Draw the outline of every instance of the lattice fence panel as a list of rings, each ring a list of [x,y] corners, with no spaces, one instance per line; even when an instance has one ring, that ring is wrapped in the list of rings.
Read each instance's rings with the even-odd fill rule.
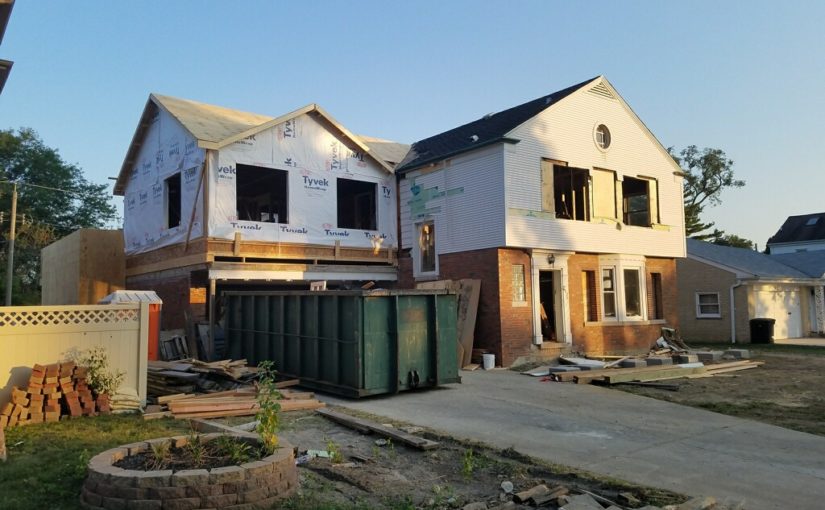
[[[64,309],[14,310],[4,311],[0,308],[0,328],[9,327],[44,326],[72,326],[133,323],[140,321],[140,309]]]

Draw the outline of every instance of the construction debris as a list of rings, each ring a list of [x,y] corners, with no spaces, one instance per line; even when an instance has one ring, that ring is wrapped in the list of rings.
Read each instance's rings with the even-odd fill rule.
[[[419,449],[426,450],[432,449],[437,447],[439,443],[410,434],[397,429],[376,423],[365,419],[359,418],[328,409],[319,409],[317,412],[326,418],[364,433],[374,432],[391,439]]]
[[[161,396],[187,393],[224,391],[237,389],[251,385],[253,380],[257,373],[257,368],[247,366],[247,360],[226,360],[211,362],[205,362],[193,359],[175,361],[148,361],[147,389],[149,396]]]
[[[258,400],[258,389],[251,385],[247,387],[206,394],[178,394],[162,396],[156,399],[158,404],[151,409],[147,408],[147,412],[143,417],[147,420],[166,417],[178,419],[202,419],[235,416],[254,416],[260,407]],[[314,398],[314,393],[285,390],[279,390],[280,398],[278,402],[280,406],[280,412],[320,409],[326,405]]]
[[[12,400],[0,408],[0,428],[4,428],[32,423],[55,422],[66,416],[74,417],[94,415],[98,412],[107,413],[111,411],[109,397],[105,395],[95,396],[87,383],[87,368],[78,366],[72,361],[45,365],[34,364],[27,387],[23,389],[13,386],[12,391]]]

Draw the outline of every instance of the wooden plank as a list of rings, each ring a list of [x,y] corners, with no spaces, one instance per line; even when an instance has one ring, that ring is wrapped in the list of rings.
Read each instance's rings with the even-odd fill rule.
[[[180,394],[175,394],[157,397],[157,402],[160,404],[164,404],[175,400],[188,398],[193,396],[192,394],[182,393],[178,393]]]
[[[172,411],[162,411],[164,412],[148,413],[144,414],[143,417],[144,420],[150,420],[164,418],[169,417],[173,417]]]
[[[459,315],[457,325],[460,325],[459,334],[459,343],[463,350],[463,358],[460,365],[465,366],[471,364],[472,351],[474,343],[474,332],[477,318],[477,314],[480,295],[481,279],[460,279],[460,292]]]
[[[280,381],[275,383],[275,388],[277,389],[281,389],[289,387],[296,386],[300,384],[300,380],[298,379],[289,379],[291,380]]]
[[[326,409],[320,409],[316,412],[332,420],[352,428],[365,428],[382,435],[419,449],[426,450],[435,448],[440,445],[436,442],[381,425],[372,421],[359,418],[332,410]]]
[[[605,380],[610,384],[614,384],[618,382],[643,381],[651,381],[660,380],[663,378],[675,378],[684,377],[688,375],[705,372],[706,368],[704,366],[700,367],[687,368],[677,367],[665,370],[642,372],[605,375]]]
[[[278,401],[281,412],[285,412],[303,410],[319,410],[327,405],[326,404],[317,400],[311,399],[306,400],[282,400]]]
[[[187,404],[182,402],[178,404],[174,403],[169,403],[169,410],[173,412],[176,415],[180,413],[205,412],[220,411],[230,411],[246,409],[255,409],[259,408],[259,404],[256,402],[242,402],[234,403],[230,402],[216,403],[207,403],[204,405],[196,405],[193,403]]]
[[[205,418],[211,418],[233,416],[251,416],[257,414],[258,409],[244,409],[242,410],[216,411],[212,412],[179,413],[176,413],[172,416],[176,419]]]

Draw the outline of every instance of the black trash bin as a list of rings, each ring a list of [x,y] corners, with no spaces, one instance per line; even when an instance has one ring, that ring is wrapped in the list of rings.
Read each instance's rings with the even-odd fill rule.
[[[775,319],[769,318],[755,318],[750,320],[750,325],[751,343],[760,344],[772,344],[774,340],[774,331]]]

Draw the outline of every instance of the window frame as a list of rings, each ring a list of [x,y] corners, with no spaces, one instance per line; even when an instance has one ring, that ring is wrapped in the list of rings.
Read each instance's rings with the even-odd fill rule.
[[[524,264],[512,264],[512,303],[514,304],[523,305],[527,303],[527,296],[526,273]],[[517,268],[520,268],[520,281],[517,280],[518,276],[517,272]],[[517,290],[520,289],[520,295],[517,295]]]
[[[439,271],[439,264],[437,248],[437,233],[435,219],[430,220],[422,221],[415,224],[416,240],[414,254],[414,276],[419,277],[428,277],[438,275]],[[423,227],[429,226],[432,233],[432,243],[428,243],[432,247],[433,263],[433,270],[423,270],[424,254],[422,247],[422,241]]]
[[[183,222],[182,177],[182,172],[177,172],[164,178],[164,206],[165,228],[169,230],[177,228],[181,226]],[[170,181],[173,179],[177,179],[177,203],[178,219],[177,224],[171,225],[170,217],[172,210],[172,195],[170,191]]]
[[[643,322],[648,320],[647,274],[645,268],[644,258],[634,256],[616,255],[601,256],[599,260],[600,288],[600,294],[602,301],[600,316],[601,320],[607,322]],[[635,271],[638,277],[639,315],[627,315],[627,292],[625,271]],[[606,316],[606,310],[604,292],[604,269],[613,270],[615,316]]]
[[[336,224],[338,229],[347,229],[371,231],[378,231],[378,184],[374,182],[348,178],[338,177],[336,180]],[[351,206],[357,209],[359,206],[359,200],[365,197],[369,199],[369,208],[371,209],[370,228],[364,228],[342,224],[342,208],[344,204],[341,198],[342,181],[352,184],[345,184],[346,186],[355,187],[362,187],[364,189],[353,194],[351,198]],[[357,219],[356,213],[353,213],[353,220]],[[368,190],[365,188],[372,188]]]
[[[721,296],[719,292],[707,291],[697,291],[694,293],[695,297],[695,310],[697,319],[717,319],[722,318],[722,313]],[[716,303],[701,303],[701,296],[709,296],[712,295],[716,297]],[[716,306],[718,311],[715,313],[702,313],[702,306]]]
[[[266,223],[288,225],[290,218],[290,172],[279,168],[267,167],[260,165],[241,163],[235,163],[235,214],[238,220],[253,223]],[[277,211],[271,206],[280,202],[273,198],[275,194],[271,188],[266,188],[259,194],[254,196],[250,194],[242,197],[239,195],[242,184],[245,192],[250,183],[241,183],[241,175],[244,174],[244,181],[251,172],[273,172],[268,176],[263,178],[281,181],[276,184],[283,184],[283,194],[282,205]],[[243,214],[241,208],[245,205],[253,204],[254,201],[255,207],[254,214],[258,219],[246,219],[247,215]],[[269,215],[269,220],[260,219],[262,214],[259,199],[267,195],[268,209],[265,213]],[[273,221],[277,214],[277,221]]]
[[[600,294],[602,302],[601,311],[601,319],[605,321],[619,321],[619,311],[618,306],[619,302],[617,294],[618,293],[617,270],[616,266],[608,265],[600,265],[599,271],[600,277]],[[611,281],[611,289],[605,291],[605,271],[611,271],[612,275],[610,279]],[[608,306],[607,305],[606,293],[610,293],[612,296],[611,302],[613,303],[612,309],[613,311],[613,315],[607,315]]]

